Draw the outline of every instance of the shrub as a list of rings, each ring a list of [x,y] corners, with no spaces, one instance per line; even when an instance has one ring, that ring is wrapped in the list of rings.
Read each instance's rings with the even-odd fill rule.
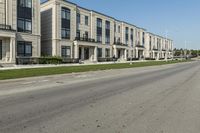
[[[57,56],[53,57],[43,57],[39,58],[39,64],[61,64],[62,62],[62,58],[60,57],[55,57]]]

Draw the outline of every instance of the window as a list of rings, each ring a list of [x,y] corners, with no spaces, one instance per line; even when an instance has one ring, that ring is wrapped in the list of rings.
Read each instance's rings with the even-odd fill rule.
[[[2,40],[0,40],[0,61],[2,58]]]
[[[110,44],[110,37],[108,36],[106,36],[105,41],[106,44]]]
[[[62,10],[62,14],[61,12],[62,16],[62,19],[65,19],[70,20],[71,15],[70,14],[70,10],[68,8],[64,8],[63,6]]]
[[[110,22],[108,21],[106,21],[106,29],[110,30]]]
[[[25,23],[25,30],[27,31],[31,31],[32,29],[32,25],[31,21],[26,20]]]
[[[133,29],[131,29],[131,44],[133,47],[133,36],[134,32],[133,34]]]
[[[98,18],[97,19],[97,27],[102,28],[102,19]]]
[[[63,39],[70,39],[70,29],[62,28],[62,32],[61,30],[62,34],[61,32],[62,35],[61,35]]]
[[[120,36],[117,40],[117,43],[121,43],[121,41]]]
[[[143,46],[145,43],[145,32],[143,32]]]
[[[114,32],[116,32],[116,24],[114,24]]]
[[[17,14],[17,28],[18,32],[32,32],[32,0],[18,0],[17,3],[18,1]]]
[[[22,18],[18,18],[18,31],[21,32],[32,32],[32,24],[31,20],[24,19]]]
[[[118,28],[118,33],[122,32],[119,30],[121,29],[119,25]]]
[[[97,42],[102,42],[102,19],[98,18],[97,19]]]
[[[77,32],[76,37],[80,38],[80,30],[77,30]]]
[[[130,28],[126,27],[126,34],[129,34],[129,29]]]
[[[105,57],[109,58],[110,56],[110,49],[106,48],[105,51]]]
[[[18,43],[17,41],[17,56],[32,56],[32,43],[30,42],[23,42],[19,41]]]
[[[88,25],[88,16],[85,16],[85,25]]]
[[[85,33],[84,38],[88,39],[88,31],[85,31]]]
[[[130,28],[126,27],[125,34],[126,40],[126,44],[128,44],[129,36],[128,38],[129,33],[129,29]]]
[[[71,50],[70,46],[62,46],[61,49],[62,49],[61,52],[62,57],[66,57],[70,58],[71,56]]]
[[[102,42],[102,36],[101,35],[97,35],[97,42]]]
[[[152,37],[150,35],[149,43],[150,47],[149,45],[151,51],[152,47]]]
[[[105,39],[105,43],[108,44],[110,43],[110,22],[108,21],[106,21],[105,30],[106,30],[106,34],[105,37],[106,35]]]
[[[32,0],[18,0],[18,6],[23,7],[32,8]]]
[[[81,20],[80,13],[77,13],[77,24],[80,24],[81,22]]]
[[[102,56],[102,48],[98,48],[98,58],[101,58]]]
[[[63,7],[62,8],[62,13],[61,11],[62,17],[61,22],[62,20],[61,29],[61,35],[62,39],[70,39],[70,23],[71,25],[70,20],[71,19],[70,12],[71,12],[70,9]]]

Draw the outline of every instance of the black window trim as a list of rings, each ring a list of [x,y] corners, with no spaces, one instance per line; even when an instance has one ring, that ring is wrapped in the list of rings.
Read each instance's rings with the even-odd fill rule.
[[[71,56],[71,47],[69,46],[61,46],[61,57],[68,58],[72,57]],[[64,56],[63,49],[65,50],[69,49],[70,50],[70,54],[68,55],[67,56],[67,51],[65,51],[66,54]]]
[[[32,55],[32,42],[22,41],[17,41],[17,56],[22,57],[31,57]],[[31,46],[31,54],[26,53],[26,46],[29,45]],[[23,52],[21,53],[19,53],[19,45],[23,45]]]

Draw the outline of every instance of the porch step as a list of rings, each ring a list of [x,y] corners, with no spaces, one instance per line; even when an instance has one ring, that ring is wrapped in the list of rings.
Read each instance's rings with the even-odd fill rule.
[[[0,63],[0,68],[7,67],[14,67],[16,65],[12,63]]]
[[[92,61],[86,60],[82,62],[85,64],[94,64],[98,62],[96,61]]]

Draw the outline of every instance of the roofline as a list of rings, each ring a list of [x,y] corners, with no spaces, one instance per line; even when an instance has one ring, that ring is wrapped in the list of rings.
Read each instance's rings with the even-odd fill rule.
[[[147,29],[139,27],[135,25],[128,22],[122,21],[110,16],[103,13],[97,12],[99,11],[91,10],[89,9],[78,5],[75,3],[71,2],[67,0],[61,0],[64,2],[74,5],[78,8],[82,8],[80,9],[86,10],[90,12],[93,12],[103,16],[107,17],[116,21],[118,21],[122,23],[124,23],[130,25],[139,29],[141,29],[148,33],[153,35],[156,36],[167,39],[167,40],[174,41],[172,39],[166,38],[156,34],[149,32],[147,32]],[[50,1],[48,0],[43,2],[42,1],[41,5],[46,3]]]

